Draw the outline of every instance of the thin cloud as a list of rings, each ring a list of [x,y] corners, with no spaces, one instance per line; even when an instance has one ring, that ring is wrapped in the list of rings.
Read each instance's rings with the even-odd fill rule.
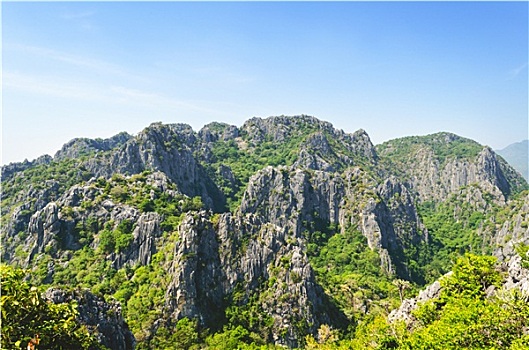
[[[70,12],[64,13],[60,15],[60,18],[67,20],[73,20],[90,18],[96,14],[96,11],[84,11],[80,12]]]
[[[92,71],[106,74],[106,75],[110,74],[142,81],[146,80],[145,79],[127,72],[117,65],[100,60],[88,58],[52,49],[27,45],[15,44],[3,48],[6,49],[12,49],[21,51],[24,53],[43,58],[69,64],[78,67],[85,68]]]
[[[70,100],[96,102],[99,104],[113,106],[120,104],[128,107],[135,106],[149,110],[172,110],[184,113],[191,112],[196,112],[212,116],[220,116],[222,110],[215,106],[215,102],[201,101],[200,105],[192,102],[166,96],[155,92],[127,87],[121,86],[108,86],[86,82],[73,82],[59,79],[55,77],[30,75],[17,72],[8,72],[3,72],[3,83],[4,91],[14,90],[23,93]],[[211,108],[203,107],[208,104]]]
[[[140,104],[146,106],[162,106],[169,109],[182,110],[182,109],[190,111],[205,113],[212,115],[218,115],[220,111],[213,109],[205,108],[193,103],[187,101],[183,101],[153,92],[119,86],[115,86],[111,87],[112,96],[119,102],[124,103]]]
[[[523,64],[515,68],[510,70],[508,74],[509,78],[509,80],[513,80],[514,79],[518,76],[525,70],[527,69],[528,65],[527,61],[526,63]]]
[[[3,81],[4,91],[12,89],[28,93],[55,97],[68,99],[72,98],[86,100],[98,100],[104,98],[104,95],[95,87],[90,87],[85,85],[75,84],[48,77],[40,76],[35,76],[14,72],[3,72]]]

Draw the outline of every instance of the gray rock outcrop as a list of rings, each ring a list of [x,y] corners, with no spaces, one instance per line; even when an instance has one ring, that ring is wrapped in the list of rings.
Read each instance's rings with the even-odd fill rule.
[[[200,196],[207,207],[216,210],[222,210],[225,204],[224,194],[218,188],[211,178],[207,174],[200,163],[195,159],[193,152],[196,146],[197,137],[189,125],[177,124],[162,125],[161,123],[155,123],[141,132],[135,137],[103,158],[91,158],[85,166],[97,177],[102,176],[109,179],[114,173],[118,173],[127,175],[138,174],[146,170],[162,172],[173,182],[178,186],[179,191],[191,197]]]
[[[28,223],[27,234],[23,241],[17,241],[29,253],[25,260],[18,262],[30,267],[32,261],[40,254],[49,254],[54,257],[59,257],[59,251],[74,251],[82,248],[78,230],[86,225],[89,220],[99,226],[91,229],[97,231],[102,230],[103,223],[114,222],[112,229],[116,228],[121,222],[126,221],[133,223],[132,241],[128,247],[118,253],[113,252],[107,258],[117,270],[128,264],[132,266],[136,264],[147,265],[157,250],[157,242],[163,234],[160,225],[162,218],[158,213],[152,212],[141,213],[137,208],[121,203],[117,203],[110,199],[100,200],[103,196],[103,190],[90,183],[83,186],[75,185],[56,201],[48,203],[45,207],[32,215]],[[163,173],[152,173],[146,180],[151,187],[169,196],[175,196],[179,193],[170,189],[169,180]],[[99,242],[95,241],[91,244],[96,247]],[[96,201],[101,201],[99,205],[93,205]],[[16,257],[11,256],[10,260],[17,260]]]
[[[291,347],[298,347],[301,334],[295,326],[300,322],[306,322],[307,331],[315,332],[321,324],[344,324],[345,316],[329,303],[322,288],[317,285],[314,274],[305,254],[288,228],[260,222],[258,216],[250,213],[244,214],[240,213],[233,218],[230,213],[219,216],[216,231],[210,221],[207,212],[203,212],[187,215],[179,228],[180,238],[176,246],[171,273],[173,279],[166,294],[166,309],[174,319],[185,317],[196,318],[205,326],[210,327],[221,318],[226,302],[237,291],[246,302],[253,296],[257,296],[257,305],[267,314],[272,317],[274,330],[267,340]]]
[[[79,290],[68,292],[60,289],[50,288],[43,295],[44,299],[56,304],[65,303],[76,301],[78,305],[77,309],[79,313],[77,317],[78,322],[86,326],[89,332],[94,335],[100,344],[112,350],[131,350],[135,348],[136,341],[126,322],[124,321],[119,303],[109,303],[98,297],[86,290],[81,291]]]
[[[433,299],[439,298],[442,289],[439,281],[435,281],[435,282],[419,292],[418,296],[414,298],[405,299],[402,303],[399,308],[394,310],[389,314],[388,319],[390,322],[403,321],[409,326],[413,325],[413,323],[417,321],[412,313],[420,304]]]
[[[506,263],[507,273],[503,286],[503,290],[519,290],[524,298],[529,302],[529,268],[522,266],[522,259],[519,255],[515,255]]]
[[[499,290],[493,285],[489,286],[486,291],[487,297],[491,297],[501,291],[509,291],[516,290],[520,293],[522,297],[529,301],[529,269],[522,266],[522,258],[518,255],[514,255],[506,262],[500,263],[497,268],[506,272]],[[441,297],[442,287],[438,279],[437,281],[420,291],[417,297],[405,299],[399,307],[391,312],[388,317],[390,322],[403,321],[412,329],[417,320],[413,315],[413,311],[417,309],[421,304],[430,300],[436,299]],[[449,276],[453,273],[450,272],[444,276]]]
[[[524,179],[514,174],[511,168],[488,147],[481,146],[474,142],[450,133],[439,133],[413,141],[408,154],[404,157],[402,164],[394,164],[390,172],[406,177],[411,187],[421,201],[443,201],[451,194],[457,192],[462,187],[477,184],[486,191],[494,195],[495,199],[505,201],[513,191],[523,185]],[[401,141],[397,140],[389,142],[382,151],[381,157],[391,157],[398,148]],[[467,148],[482,149],[474,156],[470,150],[463,155],[458,153],[457,146],[463,149]]]
[[[501,260],[507,260],[516,253],[516,246],[520,244],[529,245],[529,194],[516,203],[512,211],[512,216],[502,224],[494,238],[493,244],[495,245],[494,255],[498,257]]]
[[[133,137],[125,132],[123,132],[107,139],[99,139],[77,138],[72,140],[67,143],[55,154],[54,159],[57,160],[68,158],[74,158],[90,154],[91,152],[106,151],[116,148],[124,144]]]

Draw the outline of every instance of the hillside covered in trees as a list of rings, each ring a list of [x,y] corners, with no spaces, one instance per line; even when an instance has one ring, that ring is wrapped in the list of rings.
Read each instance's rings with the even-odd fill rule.
[[[252,118],[240,127],[212,122],[197,132],[187,125],[154,123],[135,136],[123,133],[107,140],[73,139],[54,155],[2,167],[1,222],[2,288],[2,347],[19,348],[37,333],[41,334],[40,348],[68,348],[73,340],[80,348],[141,349],[256,349],[291,348],[396,349],[527,348],[529,344],[528,316],[529,276],[527,253],[529,241],[529,194],[527,182],[503,159],[486,146],[450,133],[405,137],[374,146],[364,130],[347,133],[311,116]],[[17,327],[19,307],[35,313]]]

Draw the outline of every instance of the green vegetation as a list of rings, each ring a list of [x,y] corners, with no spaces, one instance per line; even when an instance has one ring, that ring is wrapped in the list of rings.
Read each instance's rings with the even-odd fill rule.
[[[476,185],[472,185],[461,189],[460,193],[451,195],[445,202],[437,203],[432,201],[422,203],[417,205],[419,215],[429,233],[429,243],[411,246],[405,253],[411,263],[414,281],[421,283],[431,283],[449,270],[456,259],[468,252],[476,254],[492,254],[492,247],[488,241],[495,231],[506,221],[513,221],[513,213],[521,213],[527,192],[522,192],[518,194],[505,206],[498,205],[492,200],[493,196]],[[478,191],[483,200],[474,202],[465,199],[470,191]]]
[[[26,272],[0,263],[1,289],[1,340],[2,348],[13,349],[25,348],[29,341],[38,334],[40,339],[39,349],[102,349],[94,337],[89,334],[87,328],[79,324],[77,320],[77,306],[74,302],[59,304],[48,302],[41,297],[41,291],[36,287],[24,282]]]
[[[258,142],[252,142],[250,135],[242,131],[240,137],[226,141],[221,140],[212,144],[212,157],[201,163],[226,196],[229,208],[232,212],[239,206],[242,195],[251,176],[267,166],[290,166],[295,163],[303,146],[312,137],[321,133],[330,147],[330,152],[323,152],[319,150],[314,150],[309,146],[310,153],[323,158],[337,170],[344,170],[348,165],[343,160],[347,159],[368,169],[372,166],[369,161],[355,152],[328,130],[322,129],[319,125],[299,120],[294,127],[289,125],[287,135],[283,140],[275,140],[269,135],[264,135],[262,140]],[[221,165],[229,167],[235,178],[234,183],[223,177],[220,170]],[[216,124],[215,130],[220,133],[228,125]]]
[[[386,160],[391,164],[395,165],[408,163],[414,160],[418,151],[425,149],[431,151],[441,166],[450,159],[471,159],[476,157],[483,148],[479,143],[450,133],[443,132],[425,136],[415,136],[405,137],[389,141],[377,146],[377,152]]]
[[[79,221],[76,225],[79,237],[88,241],[98,239],[97,250],[85,245],[82,249],[73,251],[66,264],[62,263],[56,265],[53,284],[65,287],[72,285],[89,288],[95,293],[107,297],[112,296],[121,302],[124,307],[123,311],[131,329],[140,342],[145,339],[147,330],[161,316],[168,284],[167,264],[171,261],[175,243],[178,239],[177,228],[184,213],[201,209],[203,205],[199,197],[191,198],[176,193],[174,185],[168,182],[167,186],[175,192],[171,195],[152,186],[148,171],[140,174],[128,177],[117,175],[108,180],[101,178],[92,186],[101,193],[90,202],[100,203],[108,198],[118,203],[134,206],[145,212],[155,212],[162,216],[161,228],[164,232],[159,251],[153,255],[151,262],[145,266],[126,266],[116,271],[108,257],[112,253],[119,254],[128,250],[133,240],[134,222],[127,219],[118,222],[108,221],[103,224],[90,215],[86,221]],[[162,329],[154,342],[160,342]],[[81,206],[87,207],[84,201]]]
[[[418,259],[417,264],[419,268],[418,274],[423,277],[425,281],[431,282],[449,270],[454,258],[467,252],[484,253],[490,253],[483,240],[483,235],[477,234],[477,229],[483,226],[485,222],[485,214],[480,211],[476,211],[469,203],[452,196],[448,201],[437,205],[431,201],[423,204],[418,207],[422,220],[429,232],[430,244],[426,247],[419,247],[416,254],[420,253],[420,248],[427,249],[428,253]],[[454,216],[454,212],[460,211],[460,215]]]
[[[486,349],[499,348],[517,350],[525,349],[529,344],[529,337],[524,333],[529,320],[529,306],[527,298],[514,291],[508,292],[499,290],[491,297],[487,297],[486,291],[492,286],[499,286],[503,275],[496,269],[496,259],[492,257],[467,254],[458,259],[453,268],[453,273],[441,280],[443,290],[440,297],[421,304],[413,313],[416,320],[411,331],[402,322],[390,323],[386,317],[389,307],[388,302],[396,300],[384,296],[370,306],[374,310],[362,318],[358,318],[348,333],[339,332],[323,324],[318,331],[318,339],[307,335],[303,348],[312,349]],[[263,343],[266,336],[248,330],[255,326],[255,322],[263,322],[258,318],[263,312],[253,308],[254,303],[251,301],[243,307],[230,307],[226,313],[230,320],[223,330],[210,335],[199,330],[195,322],[187,319],[180,320],[172,331],[163,328],[154,339],[161,339],[150,344],[172,344],[178,348],[187,349],[272,349],[276,347]],[[350,300],[343,302],[353,308],[358,301],[374,298],[375,294],[360,296],[361,292],[373,293],[372,285],[367,289],[358,288],[360,279],[351,272],[333,273],[329,279],[334,281],[334,289],[339,285],[336,281],[341,281],[341,292]],[[396,289],[390,288],[391,284],[395,287],[398,283],[385,283],[381,289],[394,293]],[[342,234],[337,234],[330,238],[326,248],[335,246],[333,240]],[[343,264],[340,271],[358,269],[350,265]],[[350,233],[340,240],[354,239],[354,233]],[[361,312],[350,309],[351,314],[359,317]],[[333,292],[333,288],[329,287],[329,291]]]
[[[529,245],[519,244],[516,248],[517,253],[518,253],[522,260],[522,266],[527,269],[529,269]]]
[[[31,198],[31,202],[27,203],[23,203],[19,202],[21,193],[31,192],[33,196],[39,192],[45,193],[48,201],[54,201],[69,188],[74,185],[80,182],[89,180],[93,175],[86,167],[84,163],[88,157],[64,159],[59,161],[53,161],[49,164],[44,164],[38,165],[28,168],[21,172],[2,182],[1,204],[1,216],[2,224],[5,224],[9,219],[11,212],[14,208],[23,204],[31,206],[26,210],[28,215],[34,212],[35,197]]]
[[[117,175],[108,180],[101,178],[94,182],[91,186],[96,196],[92,198],[82,198],[79,207],[60,207],[61,215],[73,223],[75,236],[81,248],[73,250],[68,250],[68,254],[55,255],[57,251],[50,251],[50,255],[40,256],[30,277],[32,282],[38,285],[49,283],[69,289],[72,285],[78,288],[88,288],[95,294],[119,300],[123,306],[123,312],[131,329],[139,341],[143,340],[149,327],[161,316],[165,298],[164,294],[168,287],[167,267],[172,258],[175,242],[179,239],[176,230],[184,213],[201,209],[203,205],[199,197],[191,198],[177,193],[175,185],[169,182],[165,185],[174,192],[163,191],[153,186],[149,171],[144,173],[128,177]],[[115,269],[112,254],[125,254],[132,244],[135,222],[129,219],[125,219],[118,222],[110,221],[103,222],[91,211],[108,198],[116,203],[137,207],[141,212],[155,212],[162,216],[161,228],[163,235],[159,250],[153,257],[147,266],[126,266],[120,269]],[[53,260],[54,264],[53,281],[47,280],[49,265]],[[160,335],[152,341],[161,341]],[[81,220],[79,213],[84,213]],[[97,243],[94,248],[93,242]]]
[[[496,259],[492,257],[467,254],[456,262],[453,268],[453,274],[440,281],[444,289],[439,299],[428,302],[422,305],[414,312],[419,322],[418,328],[408,337],[402,341],[402,349],[414,349],[418,348],[431,349],[494,348],[516,349],[529,345],[529,337],[523,333],[529,319],[529,306],[518,292],[509,292],[499,291],[491,298],[486,298],[486,290],[491,286],[498,286],[501,280],[500,272],[495,269]]]
[[[354,323],[365,316],[366,310],[373,314],[377,314],[388,308],[397,306],[398,291],[392,283],[393,276],[384,273],[380,267],[381,263],[379,255],[368,247],[367,240],[359,231],[349,228],[343,233],[336,233],[323,244],[319,243],[317,251],[308,251],[310,262],[316,273],[318,282],[324,287],[326,292],[333,298],[335,302]]]
[[[144,348],[151,349],[181,349],[185,350],[192,349],[200,349],[201,338],[200,337],[198,327],[196,320],[191,320],[187,318],[181,318],[172,329],[165,327],[159,327],[153,338],[149,343],[149,346],[144,346],[144,343],[140,343],[137,349],[139,350]]]
[[[497,285],[501,280],[501,274],[495,267],[495,257],[467,254],[457,260],[453,268],[453,274],[441,280],[443,288],[440,297],[421,304],[413,313],[416,320],[411,329],[402,322],[391,323],[382,315],[376,316],[358,326],[352,339],[324,341],[318,344],[312,343],[310,348],[315,349],[436,349],[508,349],[517,350],[526,349],[529,345],[529,337],[526,333],[526,328],[529,321],[529,306],[527,298],[514,291],[510,292],[499,290],[491,297],[486,297],[486,291],[490,286]]]
[[[129,247],[132,242],[133,238],[132,234],[134,227],[134,223],[126,218],[118,224],[115,230],[111,230],[112,222],[105,224],[105,228],[99,233],[99,249],[104,253],[110,253],[114,251],[118,253],[122,252]]]
[[[227,198],[229,209],[233,212],[238,206],[250,177],[260,170],[270,165],[275,166],[284,165],[289,166],[293,164],[297,157],[301,143],[313,129],[307,124],[307,128],[303,130],[299,136],[292,137],[282,143],[275,142],[270,139],[256,144],[250,144],[247,135],[243,135],[237,143],[235,140],[223,141],[219,141],[213,144],[212,151],[213,157],[211,161],[203,164],[209,174],[215,181],[219,187],[225,194]],[[231,170],[235,178],[235,183],[232,183],[221,175],[219,170],[221,165],[228,166]]]

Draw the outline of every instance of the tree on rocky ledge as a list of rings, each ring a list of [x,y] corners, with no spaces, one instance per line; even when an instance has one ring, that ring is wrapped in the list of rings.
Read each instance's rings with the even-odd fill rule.
[[[404,297],[404,291],[407,289],[411,288],[411,283],[408,281],[400,279],[396,279],[391,283],[397,287],[399,292],[400,301],[402,304]]]

